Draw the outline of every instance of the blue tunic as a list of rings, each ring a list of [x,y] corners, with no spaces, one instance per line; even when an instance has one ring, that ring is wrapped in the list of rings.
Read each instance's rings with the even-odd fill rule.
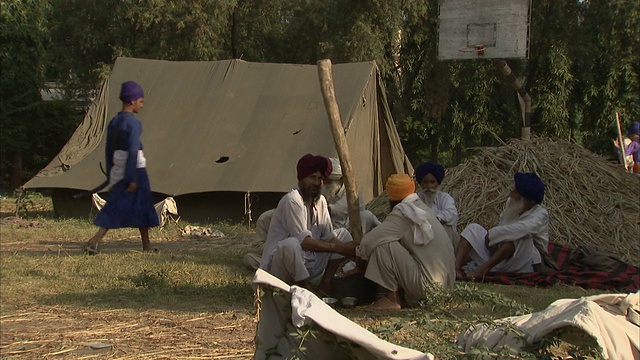
[[[159,221],[154,207],[149,179],[145,168],[136,168],[138,152],[143,147],[140,139],[142,128],[141,122],[130,112],[120,112],[110,122],[108,126],[105,152],[108,175],[113,167],[113,154],[115,150],[126,150],[128,155],[124,178],[113,185],[108,195],[106,205],[98,214],[94,221],[95,225],[109,229],[130,227],[141,228],[159,226]],[[137,190],[131,193],[126,191],[130,182],[136,182]]]

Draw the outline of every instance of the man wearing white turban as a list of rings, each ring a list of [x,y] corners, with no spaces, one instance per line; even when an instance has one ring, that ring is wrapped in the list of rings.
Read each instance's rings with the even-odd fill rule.
[[[347,197],[340,163],[337,158],[330,158],[333,168],[332,172],[321,189],[321,193],[326,197],[334,229],[345,228],[351,232],[348,215]],[[381,223],[371,211],[365,209],[364,203],[360,200],[360,215],[363,235]],[[362,199],[362,194],[359,198]]]

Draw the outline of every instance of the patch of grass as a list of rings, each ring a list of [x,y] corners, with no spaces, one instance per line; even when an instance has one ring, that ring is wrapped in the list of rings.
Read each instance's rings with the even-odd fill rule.
[[[531,359],[551,359],[558,354],[566,354],[578,359],[598,359],[595,342],[585,342],[573,344],[561,341],[562,335],[557,333],[550,334],[537,343],[528,346],[522,351],[506,348],[496,351],[483,348],[473,349],[471,353],[466,354],[456,346],[456,338],[466,330],[476,325],[493,326],[493,321],[510,316],[522,315],[548,307],[548,301],[552,302],[561,298],[577,298],[587,295],[593,295],[602,292],[597,290],[586,291],[581,288],[563,285],[546,289],[541,289],[519,286],[505,286],[490,284],[475,284],[460,282],[452,289],[435,289],[426,300],[422,301],[419,308],[401,315],[391,317],[384,315],[361,319],[359,322],[366,324],[368,329],[383,339],[408,347],[436,354],[438,358],[450,359],[479,358]],[[522,336],[516,328],[509,329],[518,336]],[[520,295],[528,293],[528,305],[524,302],[525,298]],[[537,294],[543,294],[537,299]]]
[[[144,253],[104,254],[97,256],[61,256],[53,255],[33,256],[16,254],[3,254],[0,281],[2,303],[16,305],[35,301],[47,305],[93,306],[103,308],[146,307],[179,310],[187,308],[192,311],[196,307],[202,310],[238,308],[249,308],[252,304],[252,290],[249,285],[252,274],[239,267],[229,267],[225,262],[216,263],[207,259],[210,254],[185,256],[178,260],[173,258],[172,254],[148,254]]]
[[[29,313],[29,309],[43,307],[107,312],[116,310],[128,313],[146,313],[156,311],[175,314],[175,318],[184,318],[188,313],[206,314],[231,311],[253,312],[253,291],[250,285],[253,273],[243,267],[242,258],[253,239],[253,231],[244,225],[228,223],[204,224],[179,223],[181,226],[192,225],[208,227],[222,231],[226,236],[221,239],[191,239],[183,237],[180,228],[171,223],[162,229],[153,229],[151,233],[152,244],[160,248],[160,254],[142,253],[138,231],[134,229],[119,229],[108,232],[98,257],[83,255],[79,248],[96,230],[90,219],[58,219],[54,217],[50,197],[34,197],[22,217],[32,225],[4,222],[0,229],[0,305],[3,316]],[[542,310],[557,299],[574,298],[602,293],[596,290],[585,290],[576,286],[558,285],[545,289],[509,285],[459,283],[453,290],[435,290],[421,306],[396,312],[373,315],[356,310],[344,312],[346,316],[384,339],[405,346],[434,354],[443,359],[466,357],[455,345],[456,337],[470,326],[510,316]],[[477,349],[477,356],[517,358],[550,358],[552,353],[574,354],[574,358],[595,358],[593,345],[568,345],[559,340],[562,334],[552,334],[526,351],[515,355],[509,349],[499,352]],[[14,217],[16,199],[2,199],[0,203],[0,219]]]

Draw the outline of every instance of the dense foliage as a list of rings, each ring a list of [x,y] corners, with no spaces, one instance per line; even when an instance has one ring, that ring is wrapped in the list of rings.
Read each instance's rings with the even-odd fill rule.
[[[269,0],[197,0],[182,2],[166,0],[112,0],[96,1],[74,0],[2,0],[1,141],[0,164],[3,184],[15,173],[11,186],[18,186],[56,154],[79,121],[73,110],[74,102],[67,101],[43,111],[39,94],[46,81],[62,84],[67,100],[91,97],[118,56],[174,60],[209,60],[241,58],[247,61],[315,64],[320,59],[329,58],[335,63],[375,60],[381,70],[393,114],[409,157],[415,163],[435,159],[450,167],[465,159],[468,148],[497,144],[499,140],[520,136],[521,119],[516,93],[489,60],[437,61],[438,1],[418,0]],[[531,6],[530,59],[507,62],[532,98],[532,132],[537,135],[570,139],[602,155],[611,156],[615,112],[619,112],[625,125],[639,118],[640,24],[640,4],[633,0],[590,1],[586,0],[560,1],[534,0]]]

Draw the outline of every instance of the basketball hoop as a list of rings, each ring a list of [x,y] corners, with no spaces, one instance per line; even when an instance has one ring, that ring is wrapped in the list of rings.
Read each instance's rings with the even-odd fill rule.
[[[470,53],[476,52],[476,55],[485,55],[486,46],[481,44],[477,44],[479,45],[474,45],[462,47],[458,49],[459,52]]]

